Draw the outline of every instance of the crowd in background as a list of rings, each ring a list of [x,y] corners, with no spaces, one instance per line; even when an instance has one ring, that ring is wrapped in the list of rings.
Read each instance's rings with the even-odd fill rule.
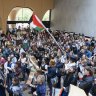
[[[29,95],[30,94],[35,95],[36,92],[37,96],[46,96],[48,90],[49,92],[49,96],[55,96],[55,91],[53,92],[52,88],[57,88],[61,89],[63,86],[63,89],[59,96],[68,96],[69,91],[70,87],[70,84],[72,84],[79,87],[84,90],[87,95],[90,93],[92,96],[96,96],[96,45],[96,41],[94,37],[92,38],[86,38],[84,35],[72,33],[62,32],[58,30],[53,32],[54,31],[50,31],[50,32],[54,37],[58,43],[60,47],[57,46],[55,42],[51,37],[46,31],[40,32],[34,31],[34,29],[31,33],[30,31],[26,30],[27,32],[23,31],[25,32],[20,31],[13,33],[9,33],[6,35],[2,33],[0,33],[0,92],[1,96],[6,96],[6,90],[9,94],[9,96],[25,96],[24,91],[28,89],[30,89]],[[31,79],[31,84],[26,83],[31,72],[35,73]],[[24,84],[21,84],[23,80]]]

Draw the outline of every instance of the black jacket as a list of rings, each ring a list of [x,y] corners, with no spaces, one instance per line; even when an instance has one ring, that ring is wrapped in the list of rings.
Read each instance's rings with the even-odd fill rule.
[[[93,80],[94,79],[93,76],[86,76],[83,78],[84,79],[80,81],[79,87],[81,88],[88,94],[92,86]]]
[[[74,72],[75,73],[71,73],[65,74],[64,83],[64,87],[69,87],[70,85],[71,84],[76,85],[77,83],[77,77],[78,77],[76,73]]]
[[[90,93],[93,95],[91,96],[96,96],[96,84],[93,84],[92,89],[91,87]]]

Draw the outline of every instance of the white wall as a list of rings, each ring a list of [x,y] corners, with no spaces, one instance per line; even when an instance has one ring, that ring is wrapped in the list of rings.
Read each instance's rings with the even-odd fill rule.
[[[55,7],[52,11],[52,22],[51,27],[53,30],[56,29],[63,30],[65,29],[66,31],[79,33],[83,33],[88,36],[95,36],[96,38],[95,34],[96,36],[96,0],[55,0]]]

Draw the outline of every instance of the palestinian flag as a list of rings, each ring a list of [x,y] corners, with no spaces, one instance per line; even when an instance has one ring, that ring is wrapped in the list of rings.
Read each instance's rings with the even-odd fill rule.
[[[31,27],[36,30],[39,31],[43,31],[44,30],[44,26],[40,20],[37,16],[33,14],[30,19],[29,21],[30,25],[30,27]]]

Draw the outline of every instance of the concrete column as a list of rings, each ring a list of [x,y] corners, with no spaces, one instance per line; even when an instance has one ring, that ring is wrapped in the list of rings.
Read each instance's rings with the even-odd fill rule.
[[[53,11],[52,12],[52,24],[51,26],[53,30],[65,30],[70,32],[83,33],[88,36],[95,36],[96,38],[96,0],[55,0],[55,7]]]

